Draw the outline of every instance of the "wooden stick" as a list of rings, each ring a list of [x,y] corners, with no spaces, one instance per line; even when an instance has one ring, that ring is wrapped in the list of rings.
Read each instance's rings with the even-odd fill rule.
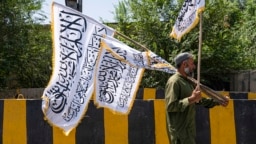
[[[143,48],[143,49],[148,51],[149,49],[137,42],[128,37],[123,34],[120,33],[116,31],[115,34],[116,34],[130,41],[136,45],[142,48]]]
[[[136,45],[147,51],[152,51],[150,50],[141,44],[124,35],[125,34],[118,33],[120,32],[115,31],[115,35],[116,33],[117,35],[122,37],[130,41]],[[167,66],[171,69],[176,69],[170,64]],[[156,61],[160,63],[163,63],[158,61],[159,60],[153,59]]]
[[[229,100],[224,96],[208,87],[202,84],[198,83],[198,81],[191,77],[187,77],[189,81],[190,80],[194,85],[196,85],[200,84],[201,91],[203,92],[209,97],[213,99],[219,103],[220,103],[220,104],[225,102]]]
[[[228,100],[223,96],[220,94],[216,92],[210,88],[202,84],[200,84],[200,68],[201,56],[201,52],[202,36],[202,14],[201,12],[200,19],[200,28],[199,45],[199,50],[198,54],[199,52],[198,65],[198,79],[196,80],[190,77],[188,77],[189,80],[198,86],[198,88],[201,87],[203,92],[205,92],[209,97],[214,99],[218,102],[220,103]],[[145,50],[150,50],[137,42],[122,34],[118,32],[116,32],[116,34],[132,42],[138,46],[144,49]]]
[[[200,27],[199,34],[199,45],[198,54],[198,58],[197,73],[197,85],[199,89],[200,87],[200,73],[201,69],[200,71],[201,67],[201,54],[202,40],[202,13],[204,12],[201,12],[200,15],[200,25],[199,29]]]

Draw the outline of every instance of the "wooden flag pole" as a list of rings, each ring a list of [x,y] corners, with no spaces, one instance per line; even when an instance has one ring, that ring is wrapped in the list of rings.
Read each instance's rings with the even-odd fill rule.
[[[200,25],[199,38],[199,42],[198,59],[198,69],[197,67],[198,71],[197,80],[194,79],[190,77],[188,77],[189,79],[190,80],[196,85],[206,94],[210,97],[214,99],[218,102],[224,102],[226,101],[225,97],[224,97],[220,94],[216,92],[210,88],[202,84],[200,84],[200,77],[201,55],[202,38],[202,11],[200,14]],[[118,35],[130,41],[136,45],[144,49],[145,50],[150,50],[141,44],[135,41],[130,38],[119,32],[114,32]]]
[[[115,31],[115,35],[116,34],[130,41],[141,48],[147,51],[150,49],[147,48],[141,44],[135,41],[123,34],[119,32]]]
[[[128,40],[134,44],[138,46],[144,50],[146,51],[150,51],[148,48],[141,44],[135,41],[123,34],[119,32],[115,31],[115,34],[124,38]],[[175,68],[171,65],[168,66],[172,69],[173,69]],[[155,61],[160,62],[158,60]]]
[[[200,87],[200,78],[201,64],[201,54],[202,40],[202,18],[203,12],[201,12],[200,15],[200,20],[199,35],[199,45],[198,54],[198,58],[197,73],[197,85],[199,89]]]
[[[198,86],[199,89],[201,86],[202,91],[208,95],[210,97],[214,99],[219,102],[223,102],[227,100],[220,94],[216,92],[210,88],[202,84],[200,84],[200,73],[201,57],[201,53],[202,37],[202,13],[201,11],[200,18],[200,26],[199,39],[199,43],[198,60],[198,75],[197,80],[194,79],[190,77],[188,77],[194,84]],[[145,50],[150,50],[141,44],[135,41],[121,33],[116,31],[115,33],[120,36],[130,41],[136,45],[144,49]]]

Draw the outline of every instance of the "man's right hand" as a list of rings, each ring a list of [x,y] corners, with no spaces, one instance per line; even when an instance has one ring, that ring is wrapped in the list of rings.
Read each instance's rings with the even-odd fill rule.
[[[201,99],[202,98],[201,96],[201,92],[200,89],[199,91],[197,87],[194,91],[193,89],[192,95],[188,98],[190,104],[197,102],[198,103]]]

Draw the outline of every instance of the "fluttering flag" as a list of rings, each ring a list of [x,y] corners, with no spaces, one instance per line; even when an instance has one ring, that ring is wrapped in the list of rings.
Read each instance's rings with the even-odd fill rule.
[[[114,35],[114,30],[77,11],[54,2],[52,4],[52,21],[53,43],[53,70],[50,81],[43,93],[42,100],[42,110],[45,116],[45,119],[52,125],[58,127],[63,130],[66,135],[74,128],[77,126],[87,109],[89,101],[92,97],[94,86],[94,77],[96,61],[100,47],[100,39],[106,35]]]
[[[109,109],[114,112],[124,114],[128,114],[133,104],[135,96],[141,80],[144,70],[145,69],[163,71],[169,73],[175,73],[176,69],[173,67],[166,61],[149,50],[145,52],[141,52],[123,43],[112,37],[101,38],[101,47],[99,57],[97,61],[96,69],[95,96],[95,104],[99,107],[104,107]]]
[[[180,11],[177,19],[176,20],[175,24],[172,29],[170,36],[178,40],[179,41],[181,40],[182,36],[189,32],[198,24],[199,20],[199,15],[205,8],[205,0],[185,0],[185,1],[183,4],[181,11]]]
[[[95,88],[95,96],[94,103],[99,107],[104,107],[109,109],[116,113],[127,114],[130,110],[132,106],[138,90],[139,86],[144,70],[144,68],[138,67],[132,63],[141,63],[143,59],[136,59],[136,55],[140,55],[142,53],[136,50],[117,40],[113,38],[106,37],[105,39],[101,39],[101,48],[99,56],[97,61],[95,77],[96,77]]]
[[[174,67],[169,63],[165,60],[151,51],[147,50],[149,51],[143,52],[142,56],[143,54],[145,61],[146,59],[145,65],[143,66],[145,69],[152,70],[160,71],[168,73],[173,74],[177,71],[175,67]]]

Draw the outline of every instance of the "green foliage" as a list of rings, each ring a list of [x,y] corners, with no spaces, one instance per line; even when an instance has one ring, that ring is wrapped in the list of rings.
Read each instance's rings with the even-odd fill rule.
[[[40,0],[28,0],[24,1],[16,0],[9,0],[7,1],[2,1],[0,4],[0,25],[1,29],[0,42],[0,88],[3,89],[35,87],[44,87],[47,83],[49,79],[50,72],[49,68],[51,64],[49,61],[51,54],[51,35],[49,30],[49,26],[35,24],[40,22],[44,19],[38,19],[34,20],[33,18],[36,11],[40,10],[42,1]]]
[[[117,23],[118,27],[116,29],[127,36],[143,45],[163,58],[173,64],[173,57],[180,52],[185,51],[195,52],[196,47],[190,48],[194,41],[185,41],[180,43],[175,40],[170,38],[169,35],[176,18],[173,13],[178,13],[179,9],[178,5],[169,1],[161,0],[156,1],[146,0],[139,1],[135,0],[130,0],[126,1],[119,2],[119,7],[116,7],[116,12],[115,16]],[[165,73],[157,71],[151,71],[147,70],[144,74],[141,85],[142,87],[146,87],[163,88],[170,74]],[[128,41],[126,43],[137,49],[146,50],[135,45]],[[194,37],[193,40],[197,40]]]
[[[255,53],[256,55],[255,44],[255,7],[255,1],[252,0],[244,1],[209,0],[211,1],[206,1],[206,8],[203,14],[203,37],[201,61],[201,82],[217,90],[228,89],[225,84],[229,82],[229,74],[238,70],[246,70],[256,68]],[[199,44],[199,29],[197,26],[182,38],[181,43],[169,37],[172,27],[176,20],[178,14],[184,1],[180,0],[176,1],[156,0],[125,0],[119,2],[119,4],[115,10],[115,16],[117,23],[117,30],[143,45],[171,63],[173,65],[173,59],[175,55],[183,51],[187,51],[191,52],[197,56]],[[169,76],[168,74],[155,71],[145,71],[145,72],[141,86],[146,87],[150,87],[163,88]],[[130,45],[136,48],[141,49],[130,42],[126,42]]]
[[[12,88],[43,87],[47,85],[51,71],[51,52],[52,48],[50,25],[40,25],[46,18],[43,13],[38,13],[41,7],[42,0],[28,0],[24,1],[14,0],[9,0],[0,2],[0,25],[1,29],[0,42],[0,88]],[[256,68],[256,35],[255,31],[256,23],[256,5],[254,0],[240,1],[210,0],[206,2],[206,8],[203,14],[203,37],[201,63],[201,82],[216,90],[228,89],[225,84],[229,82],[229,74],[239,70],[248,70]],[[174,1],[158,0],[123,0],[116,6],[114,15],[117,23],[109,24],[119,32],[129,37],[140,44],[143,44],[143,47],[136,44],[121,37],[117,37],[122,40],[127,44],[142,51],[149,49],[166,60],[173,64],[173,58],[179,53],[185,51],[191,52],[197,56],[199,44],[199,30],[198,25],[182,38],[180,42],[174,39],[169,37],[171,31],[183,3],[183,0]],[[170,75],[162,72],[146,70],[141,85],[143,87],[163,88]]]
[[[222,1],[209,1],[209,3],[206,3],[206,11],[204,12],[203,29],[203,39],[202,62],[202,69],[201,74],[204,79],[202,81],[215,89],[220,90],[224,88],[221,82],[229,82],[229,75],[235,71],[252,69],[256,67],[255,62],[255,51],[248,53],[248,48],[250,48],[249,44],[244,44],[245,38],[240,37],[243,35],[250,36],[249,33],[243,33],[246,32],[242,29],[246,29],[243,24],[244,18],[244,14],[247,8],[242,10],[238,2]],[[249,25],[246,25],[247,28],[253,28]],[[253,60],[255,64],[248,62]],[[218,13],[215,12],[218,11]]]
[[[239,29],[235,34],[237,36],[241,46],[243,49],[244,56],[243,59],[247,70],[248,69],[255,68],[256,66],[256,43],[255,45],[256,37],[255,29],[256,25],[256,1],[252,0],[247,0],[246,3],[245,5],[244,3],[242,14],[243,16],[239,22],[240,22]]]

